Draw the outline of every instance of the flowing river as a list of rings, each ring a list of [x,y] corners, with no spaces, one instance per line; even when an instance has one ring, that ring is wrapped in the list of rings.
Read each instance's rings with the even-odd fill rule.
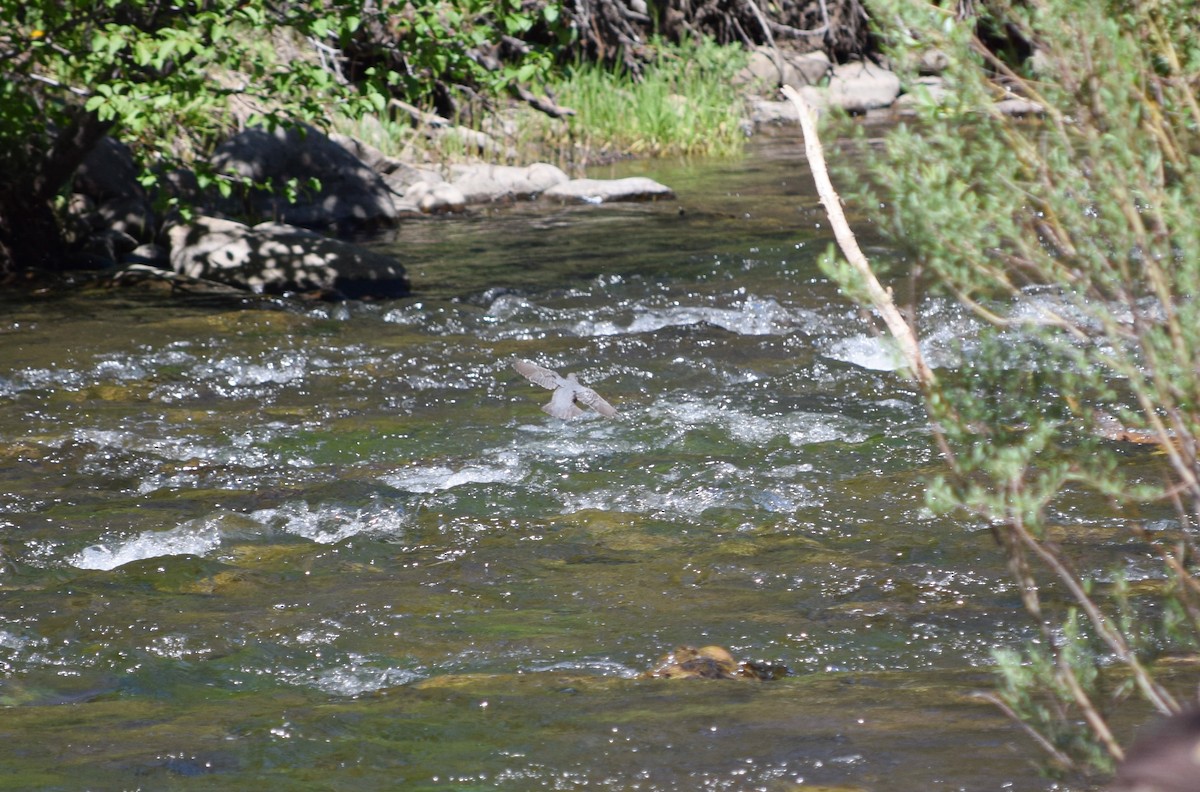
[[[938,468],[919,403],[857,314],[816,267],[830,240],[795,136],[756,138],[742,161],[634,163],[590,175],[648,174],[678,190],[678,201],[644,205],[494,208],[463,217],[409,221],[378,244],[403,256],[417,291],[409,300],[339,305],[98,293],[0,302],[0,790],[190,790],[1045,790],[1066,788],[1038,776],[1036,747],[976,692],[991,687],[991,648],[1021,642],[1029,629],[987,528],[927,512],[923,479]],[[791,673],[770,681],[647,678],[644,674],[677,645],[712,645]],[[512,370],[520,357],[579,376],[621,413],[559,421],[538,409],[551,395]],[[951,366],[971,323],[947,305],[928,343],[935,362]],[[890,255],[865,233],[869,256]]]

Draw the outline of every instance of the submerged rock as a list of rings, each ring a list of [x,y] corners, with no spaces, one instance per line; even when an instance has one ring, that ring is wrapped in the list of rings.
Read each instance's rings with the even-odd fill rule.
[[[279,293],[295,291],[317,291],[329,296],[386,298],[404,296],[410,291],[404,267],[394,258],[293,226],[275,223],[266,223],[251,227],[234,221],[201,216],[189,224],[176,225],[168,229],[171,267],[177,272],[188,276],[227,284],[259,293]]]

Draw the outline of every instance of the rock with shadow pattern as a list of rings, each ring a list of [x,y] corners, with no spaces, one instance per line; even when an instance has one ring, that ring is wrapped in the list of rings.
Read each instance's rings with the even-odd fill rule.
[[[784,666],[735,660],[729,651],[722,647],[713,645],[698,648],[683,645],[661,658],[656,666],[645,673],[645,677],[674,679],[681,678],[704,679],[741,679],[772,680],[787,675],[788,671]]]
[[[138,180],[138,168],[128,147],[109,136],[100,140],[76,170],[73,182],[74,193],[67,205],[66,225],[70,233],[80,244],[69,265],[87,268],[109,266],[129,259],[129,254],[140,245],[152,243],[156,237],[158,220],[150,199]]]
[[[275,221],[308,228],[334,228],[345,231],[391,224],[398,218],[393,192],[378,173],[340,144],[313,127],[301,125],[271,130],[259,127],[249,128],[221,144],[214,153],[210,163],[218,170],[247,180],[252,186],[236,189],[232,200],[210,195],[205,202],[223,214]]]
[[[317,292],[326,297],[366,298],[390,298],[404,296],[409,292],[409,285],[403,265],[393,258],[352,244],[289,225],[267,222],[252,227],[233,221],[209,217],[197,217],[190,223],[171,226],[168,231],[171,267],[180,274],[230,285],[258,293]]]

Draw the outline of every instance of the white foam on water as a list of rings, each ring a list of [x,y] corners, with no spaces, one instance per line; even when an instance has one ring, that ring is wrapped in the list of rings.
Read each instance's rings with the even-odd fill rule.
[[[154,637],[145,648],[149,653],[163,658],[179,660],[195,660],[204,659],[213,655],[214,651],[211,647],[197,642],[196,638],[183,633],[171,633]]]
[[[408,669],[370,665],[365,658],[355,655],[350,658],[349,663],[320,671],[307,677],[301,676],[297,680],[330,695],[350,697],[373,692],[386,688],[406,685],[423,678],[421,674]]]
[[[402,534],[408,524],[407,515],[397,508],[374,505],[369,508],[357,508],[322,504],[313,509],[305,502],[289,502],[277,508],[259,510],[249,514],[250,518],[278,531],[302,537],[321,544],[334,544],[362,534],[376,536],[394,536]]]
[[[74,390],[88,385],[86,378],[80,372],[70,369],[32,368],[14,372],[9,383],[12,392],[16,392],[46,388],[66,390]]]
[[[273,358],[261,363],[234,356],[200,361],[193,367],[193,376],[200,381],[215,381],[224,386],[232,388],[254,387],[265,385],[284,385],[304,380],[310,360],[305,353],[290,351],[275,354]]]
[[[382,318],[383,322],[402,325],[408,325],[423,326],[427,324],[431,314],[422,303],[413,303],[387,311]]]
[[[589,337],[649,333],[668,327],[683,326],[707,323],[740,335],[782,335],[794,324],[794,317],[773,299],[747,297],[739,308],[720,308],[701,306],[676,306],[638,309],[628,324],[623,325],[614,320],[585,319],[576,322],[572,330],[577,336]]]
[[[786,436],[793,446],[838,441],[855,443],[864,441],[869,435],[864,429],[853,426],[849,420],[822,413],[796,412],[773,415],[758,415],[747,409],[683,398],[676,402],[663,401],[652,406],[649,411],[652,416],[664,419],[684,432],[705,426],[718,427],[733,439],[743,444],[761,446],[780,436]]]
[[[137,360],[130,357],[125,356],[118,358],[101,360],[97,362],[92,372],[97,379],[105,379],[122,381],[144,379],[148,374],[147,369]]]
[[[839,340],[830,345],[824,353],[826,357],[870,370],[881,371],[897,371],[902,365],[899,352],[891,342],[876,336],[862,334]]]
[[[516,453],[503,453],[496,464],[482,463],[470,463],[458,468],[441,465],[419,466],[380,478],[386,483],[399,489],[417,493],[428,493],[471,484],[505,483],[514,484],[522,480],[527,474]]]
[[[22,650],[33,643],[32,641],[0,628],[0,649],[4,649],[14,651]]]
[[[825,415],[806,413],[798,413],[788,416],[789,429],[787,432],[790,443],[795,446],[834,442],[861,443],[868,439],[869,433],[863,429],[851,427],[846,419]]]
[[[491,302],[485,313],[485,318],[490,321],[505,321],[524,314],[530,315],[534,318],[545,318],[538,315],[546,313],[532,302],[525,298],[509,294],[502,294]]]
[[[620,429],[618,423],[585,413],[581,418],[570,421],[550,419],[540,423],[520,425],[519,430],[527,436],[519,441],[512,452],[501,452],[541,459],[550,458],[556,459],[572,458],[602,454],[622,453],[642,448],[643,442],[628,439]]]
[[[696,488],[672,487],[667,491],[656,491],[640,484],[620,487],[600,488],[588,492],[568,495],[564,498],[563,515],[586,511],[606,511],[645,514],[667,514],[676,517],[697,517],[710,508],[730,505],[734,499],[729,490],[714,487]]]
[[[809,488],[799,484],[786,484],[758,491],[752,494],[751,501],[766,511],[774,513],[791,513],[801,508],[817,506],[822,502]]]
[[[790,513],[802,508],[822,505],[822,499],[802,484],[778,485],[768,489],[756,488],[751,476],[739,473],[726,482],[706,481],[664,481],[656,487],[638,484],[598,489],[565,497],[562,514],[570,514],[588,510],[670,515],[676,518],[699,518],[708,510],[716,508],[732,508],[743,509],[754,507],[773,513]]]
[[[205,517],[187,522],[171,530],[144,532],[131,539],[97,544],[88,547],[66,560],[72,565],[80,569],[111,570],[132,562],[161,556],[190,555],[204,556],[217,548],[221,543],[220,517]]]
[[[539,673],[543,672],[576,674],[582,671],[588,671],[596,673],[602,676],[632,679],[640,677],[642,672],[617,661],[606,659],[585,658],[585,659],[532,664],[528,668],[529,672]]]

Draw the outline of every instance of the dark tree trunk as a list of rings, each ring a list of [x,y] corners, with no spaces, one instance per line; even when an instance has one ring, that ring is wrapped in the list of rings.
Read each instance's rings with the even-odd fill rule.
[[[0,197],[0,277],[11,276],[22,270],[53,271],[61,269],[67,253],[67,248],[59,221],[49,202],[34,203],[19,197],[13,192]]]

